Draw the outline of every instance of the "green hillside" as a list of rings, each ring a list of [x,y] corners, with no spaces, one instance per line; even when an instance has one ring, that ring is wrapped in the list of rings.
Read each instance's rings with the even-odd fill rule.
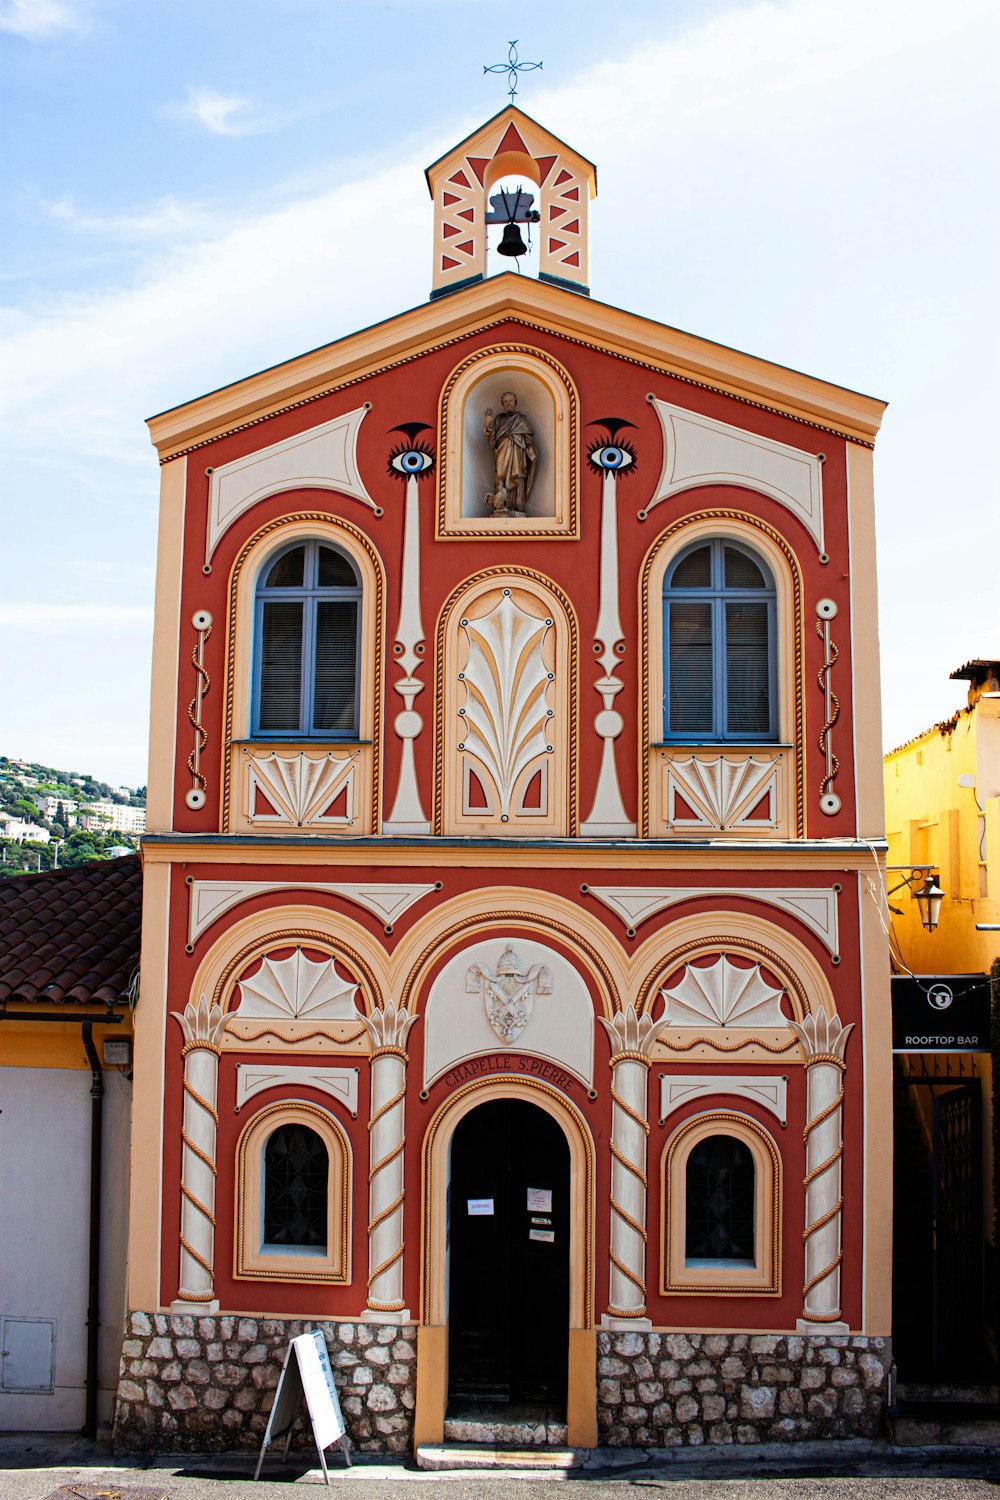
[[[115,787],[87,773],[61,770],[41,764],[0,756],[0,814],[36,825],[50,834],[49,842],[19,842],[2,836],[4,824],[0,822],[0,877],[41,869],[74,865],[108,856],[110,849],[136,845],[137,838],[117,830],[105,833],[72,827],[64,803],[76,803],[81,810],[96,802],[112,802],[140,808],[145,806],[145,788]],[[35,799],[47,796],[57,799],[58,805],[47,818],[40,809]]]

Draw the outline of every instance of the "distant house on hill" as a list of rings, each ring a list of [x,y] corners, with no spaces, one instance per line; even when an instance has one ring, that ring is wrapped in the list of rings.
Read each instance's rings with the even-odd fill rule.
[[[51,836],[48,830],[25,819],[8,814],[0,813],[0,838],[19,843],[30,842],[48,844]]]
[[[79,824],[83,829],[99,831],[103,829],[131,834],[141,834],[145,832],[145,808],[136,808],[107,801],[101,801],[90,804],[81,810],[78,818]]]
[[[0,1431],[94,1429],[109,1418],[118,1371],[125,1292],[131,1081],[132,997],[139,956],[142,874],[135,855],[0,882],[0,1204],[0,1352]]]

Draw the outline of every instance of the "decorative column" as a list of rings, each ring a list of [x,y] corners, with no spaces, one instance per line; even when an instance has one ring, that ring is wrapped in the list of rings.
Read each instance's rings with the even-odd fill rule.
[[[807,1121],[803,1134],[806,1149],[805,1202],[805,1274],[803,1315],[797,1322],[797,1330],[806,1333],[848,1333],[848,1326],[841,1318],[843,1102],[846,1047],[853,1025],[843,1026],[838,1017],[819,1012],[791,1025],[802,1047],[807,1075]]]
[[[608,1312],[601,1320],[604,1327],[651,1328],[645,1304],[647,1175],[646,1161],[649,1126],[647,1119],[647,1079],[653,1044],[667,1023],[665,1016],[655,1023],[647,1013],[638,1017],[632,1004],[609,1021],[600,1018],[613,1046],[610,1064],[612,1071],[611,1199],[610,1292]]]
[[[623,423],[616,419],[601,419],[612,433],[612,442],[599,442],[590,453],[590,461],[603,475],[600,563],[600,601],[594,646],[603,672],[594,685],[604,704],[594,720],[595,731],[604,741],[601,765],[592,808],[588,819],[581,825],[580,834],[593,836],[632,837],[636,832],[636,824],[628,818],[621,796],[615,756],[615,742],[624,729],[624,719],[614,707],[614,700],[624,687],[624,682],[612,672],[620,658],[615,648],[623,639],[619,607],[619,580],[617,530],[617,474],[635,461],[630,446],[614,442],[614,435]]]
[[[407,433],[409,444],[396,450],[390,458],[390,472],[406,480],[406,490],[399,618],[395,640],[395,659],[404,676],[392,685],[403,700],[404,707],[395,718],[394,729],[402,744],[399,778],[392,810],[381,831],[389,835],[428,835],[432,827],[424,814],[416,778],[413,746],[423,727],[422,717],[412,706],[425,685],[414,674],[421,661],[418,650],[424,639],[420,605],[419,474],[428,472],[433,464],[432,455],[417,443],[417,433],[427,426],[421,423],[407,423],[393,430]]]
[[[202,996],[196,1006],[188,1002],[183,1014],[172,1012],[184,1034],[184,1058],[181,1191],[180,1278],[177,1299],[170,1305],[173,1311],[218,1312],[219,1304],[214,1295],[214,1255],[218,1068],[225,1017],[220,1007]]]
[[[410,1320],[403,1301],[405,1104],[407,1055],[404,1041],[416,1019],[390,1002],[370,1016],[359,1015],[373,1047],[370,1056],[371,1075],[369,1201],[369,1262],[367,1307],[361,1318],[366,1321],[404,1323]]]

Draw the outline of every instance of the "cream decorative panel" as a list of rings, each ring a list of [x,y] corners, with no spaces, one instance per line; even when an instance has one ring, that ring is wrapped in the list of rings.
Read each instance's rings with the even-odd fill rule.
[[[523,1058],[543,1058],[564,1068],[591,1088],[593,1076],[594,1011],[589,991],[578,971],[563,956],[542,943],[519,937],[510,943],[495,939],[469,945],[449,960],[431,986],[424,1009],[424,1089],[458,1063],[510,1047],[512,1070],[530,1074],[534,1070]]]
[[[723,954],[709,967],[685,966],[682,978],[674,987],[661,989],[666,1008],[665,1017],[671,1027],[787,1027],[789,1023],[779,1004],[784,990],[771,987],[761,974],[759,964],[746,968],[735,965]]]
[[[650,397],[661,424],[664,446],[663,466],[657,487],[642,516],[669,497],[695,485],[719,484],[736,485],[766,494],[793,513],[811,534],[821,555],[825,557],[823,515],[822,462],[818,456]]]
[[[358,430],[369,409],[367,404],[342,416],[254,452],[210,471],[210,484],[206,563],[210,560],[221,537],[240,515],[269,495],[291,487],[307,487],[338,491],[382,513],[368,492],[358,469],[356,454]]]
[[[545,198],[544,219],[541,228],[540,277],[586,286],[588,278],[587,218],[589,183],[584,173],[571,171],[568,163],[557,161],[554,166],[551,186]]]
[[[742,836],[790,836],[793,830],[793,771],[787,749],[727,749],[716,746],[704,749],[658,747],[655,751],[659,773],[650,776],[650,833],[702,836],[714,833],[736,833]]]
[[[243,1020],[354,1020],[357,1014],[354,999],[358,989],[357,983],[338,975],[333,960],[313,961],[298,947],[288,958],[277,960],[265,956],[257,973],[238,982],[240,1002],[231,1014]]]
[[[233,779],[237,787],[235,827],[230,831],[286,834],[291,831],[313,831],[324,834],[339,833],[355,835],[372,831],[372,815],[365,792],[370,788],[371,746],[303,749],[287,744],[279,746],[258,744],[233,747]]]
[[[446,801],[443,831],[493,833],[528,831],[539,834],[568,832],[566,777],[568,737],[566,642],[559,639],[557,622],[544,597],[512,583],[481,591],[474,600],[463,601],[446,666],[445,753]]]
[[[245,901],[274,892],[294,890],[333,895],[361,906],[378,917],[390,932],[393,925],[408,909],[425,896],[441,888],[438,884],[339,883],[299,881],[231,881],[193,880],[190,887],[189,929],[188,943],[191,948],[202,933],[229,910]]]
[[[631,936],[643,922],[662,911],[689,900],[709,898],[721,903],[731,897],[749,899],[785,911],[798,919],[818,937],[833,955],[839,952],[838,903],[839,886],[814,888],[755,887],[685,886],[587,887],[587,892],[602,902],[621,919]]]
[[[256,1064],[236,1064],[236,1105],[237,1111],[259,1093],[276,1087],[289,1088],[308,1087],[327,1095],[345,1106],[356,1117],[358,1104],[358,1068],[319,1068]]]
[[[719,1073],[708,1075],[660,1075],[660,1124],[680,1107],[696,1100],[718,1099],[725,1095],[743,1098],[758,1105],[776,1117],[783,1127],[787,1121],[787,1078],[780,1076],[746,1075]]]
[[[502,823],[508,821],[516,789],[524,772],[538,761],[541,765],[551,749],[546,731],[555,711],[548,706],[548,687],[553,675],[548,669],[545,637],[552,625],[551,618],[541,620],[515,603],[508,588],[496,606],[484,618],[460,622],[468,643],[465,670],[458,675],[466,690],[466,704],[459,709],[464,737],[459,747],[489,775]]]

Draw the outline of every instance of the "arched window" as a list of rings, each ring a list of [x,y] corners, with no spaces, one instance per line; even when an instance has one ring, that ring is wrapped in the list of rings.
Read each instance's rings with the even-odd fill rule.
[[[351,739],[358,734],[358,697],[360,581],[352,561],[342,552],[315,539],[285,548],[265,566],[257,586],[255,616],[255,684],[252,731],[255,735],[289,738]]]
[[[775,623],[776,592],[773,578],[763,561],[750,549],[735,541],[718,538],[698,543],[681,553],[665,575],[663,598],[664,670],[664,739],[679,741],[763,741],[777,738]]]
[[[327,1244],[329,1158],[325,1144],[317,1133],[302,1123],[280,1125],[267,1139],[262,1162],[263,1178],[261,1248],[262,1252],[293,1251],[325,1253]]]
[[[347,1135],[328,1111],[305,1101],[280,1101],[256,1111],[241,1133],[237,1147],[235,1222],[235,1277],[281,1281],[350,1283],[350,1246],[351,1154]]]
[[[731,1110],[714,1110],[683,1122],[676,1128],[665,1147],[661,1161],[662,1260],[661,1292],[688,1293],[771,1295],[780,1294],[781,1192],[781,1159],[773,1139],[757,1121]]]
[[[685,1261],[688,1266],[717,1262],[753,1266],[755,1262],[755,1169],[752,1155],[745,1143],[729,1135],[713,1135],[701,1140],[688,1155],[686,1169],[686,1234]]]

